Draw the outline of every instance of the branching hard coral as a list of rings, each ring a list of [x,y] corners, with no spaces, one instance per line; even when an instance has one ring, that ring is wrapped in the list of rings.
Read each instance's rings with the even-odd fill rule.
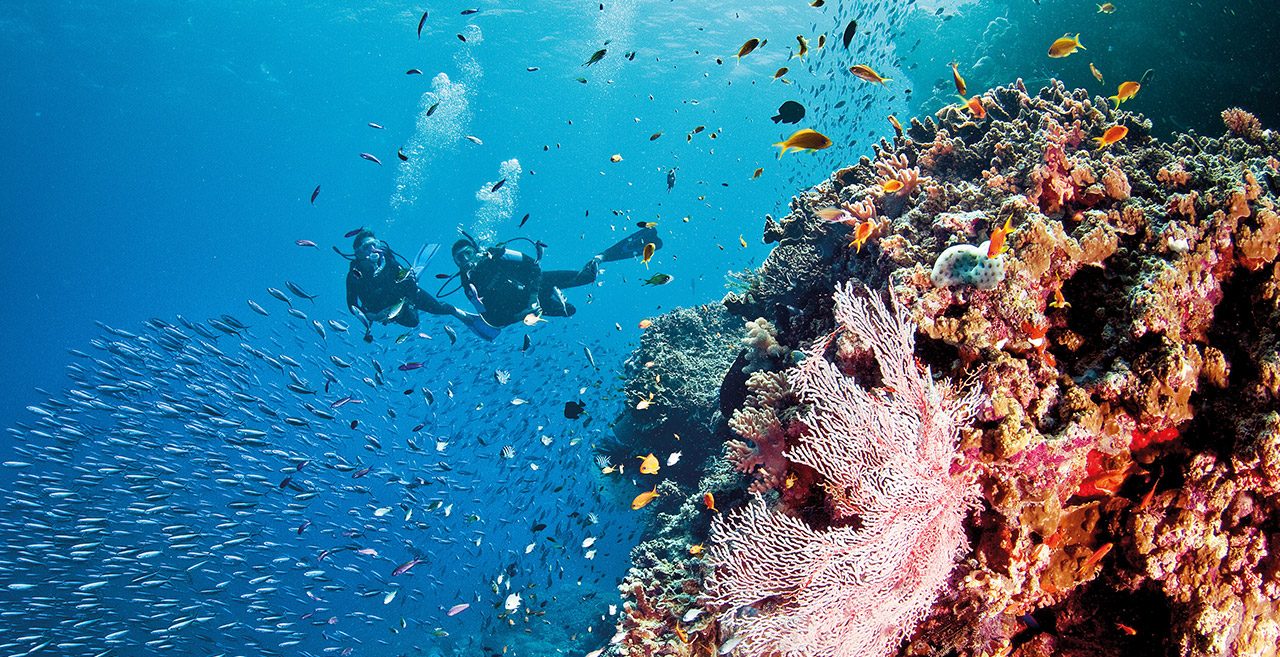
[[[931,181],[927,176],[922,176],[918,166],[909,166],[909,161],[905,154],[892,155],[887,153],[874,163],[878,175],[877,180],[882,187],[891,181],[899,181],[902,185],[895,194],[900,197],[909,197],[920,184]]]
[[[885,655],[925,616],[966,544],[963,521],[978,494],[971,477],[951,471],[958,433],[983,397],[977,392],[959,398],[949,386],[937,384],[914,360],[914,330],[900,305],[892,314],[878,298],[856,299],[851,283],[835,289],[836,318],[843,330],[852,332],[874,352],[885,387],[874,393],[853,382],[823,357],[825,341],[804,361],[797,376],[798,392],[815,410],[805,421],[813,428],[787,456],[814,469],[825,479],[832,517],[830,529],[815,529],[803,521],[769,509],[758,495],[746,508],[714,522],[710,560],[717,567],[707,583],[710,604],[721,606],[720,624],[734,635],[743,654],[819,657]]]
[[[1234,135],[1253,142],[1261,141],[1263,134],[1261,124],[1255,116],[1241,108],[1235,107],[1221,111],[1221,117],[1229,132]]]

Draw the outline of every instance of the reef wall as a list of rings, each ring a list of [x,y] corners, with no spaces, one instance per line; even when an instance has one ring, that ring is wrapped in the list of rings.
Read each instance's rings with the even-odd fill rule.
[[[838,626],[810,626],[797,605],[823,571],[778,573],[779,586],[754,600],[724,596],[726,581],[741,575],[746,550],[768,560],[784,524],[799,535],[871,530],[897,520],[848,506],[854,491],[834,485],[843,463],[814,463],[814,446],[832,440],[823,414],[840,407],[795,386],[808,358],[829,361],[846,381],[838,385],[890,404],[904,394],[886,383],[885,358],[865,335],[833,317],[833,290],[851,280],[897,305],[917,330],[909,367],[977,392],[984,400],[960,432],[949,476],[967,478],[981,493],[964,520],[965,545],[925,619],[911,624],[886,654],[1277,654],[1280,565],[1280,244],[1280,136],[1238,109],[1222,112],[1227,133],[1217,139],[1186,134],[1167,144],[1151,138],[1149,120],[1055,83],[1031,96],[1020,82],[981,94],[976,109],[949,107],[909,126],[892,141],[793,199],[788,217],[765,221],[764,238],[776,246],[744,290],[727,295],[722,306],[738,320],[702,322],[702,337],[681,337],[694,351],[668,360],[706,359],[708,345],[742,340],[741,355],[684,367],[661,395],[717,440],[697,482],[665,480],[649,514],[651,540],[635,549],[616,636],[600,652],[607,655],[852,654]],[[769,646],[742,629],[763,618],[810,628],[816,650]],[[620,445],[635,444],[644,419],[628,409],[618,426]],[[631,371],[630,391],[664,371],[656,365]],[[1101,138],[1118,125],[1128,132],[1112,144]],[[771,526],[763,508],[788,520]]]

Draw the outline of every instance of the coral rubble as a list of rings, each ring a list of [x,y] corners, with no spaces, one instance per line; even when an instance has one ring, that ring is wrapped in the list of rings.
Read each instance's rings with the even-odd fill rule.
[[[776,247],[743,289],[724,298],[724,309],[751,325],[736,366],[720,367],[719,425],[707,435],[723,436],[724,451],[710,454],[702,483],[679,487],[686,499],[649,546],[641,546],[624,590],[632,610],[610,655],[690,654],[698,644],[753,657],[781,650],[744,629],[761,617],[805,627],[806,617],[781,618],[796,587],[753,601],[724,594],[724,579],[747,567],[721,542],[704,562],[682,549],[707,537],[712,516],[698,501],[713,488],[723,510],[758,522],[718,526],[718,536],[740,547],[773,522],[812,537],[874,519],[841,507],[840,464],[799,457],[811,432],[812,401],[800,384],[809,358],[828,359],[864,390],[884,385],[885,356],[833,316],[833,290],[854,279],[893,296],[918,328],[914,353],[918,365],[981,390],[987,400],[960,439],[952,472],[971,472],[982,492],[979,507],[964,520],[969,544],[931,608],[886,654],[1276,654],[1280,589],[1280,220],[1280,136],[1237,108],[1222,113],[1227,132],[1216,139],[1186,133],[1166,144],[1150,136],[1150,121],[1054,83],[1032,96],[1020,82],[981,94],[982,119],[951,106],[908,126],[904,134],[792,200],[789,216],[765,222],[764,239]],[[950,248],[981,243],[1008,221],[1012,226],[1000,281],[934,280],[934,264]],[[1127,128],[1126,137],[1102,149],[1093,140],[1115,125]],[[715,409],[704,381],[687,403]],[[865,245],[849,246],[861,221],[875,224]],[[662,394],[676,407],[683,392],[673,387]],[[848,654],[835,644],[813,654]],[[679,620],[698,608],[696,627]]]

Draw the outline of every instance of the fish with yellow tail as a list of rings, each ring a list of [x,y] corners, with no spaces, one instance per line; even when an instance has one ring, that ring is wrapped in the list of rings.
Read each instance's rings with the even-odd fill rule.
[[[1079,41],[1079,32],[1073,37],[1068,34],[1054,41],[1049,48],[1048,55],[1051,58],[1062,58],[1074,53],[1078,49],[1082,50],[1087,49]]]
[[[642,263],[648,268],[650,260],[656,251],[656,247],[655,243],[648,243],[643,247],[642,258]]]
[[[863,80],[874,83],[878,83],[885,87],[884,82],[892,81],[892,79],[882,77],[870,67],[865,65],[855,65],[849,68],[850,73]]]
[[[654,454],[651,453],[646,456],[638,457],[642,462],[640,466],[640,472],[643,474],[656,474],[658,471],[660,466],[658,461]]]
[[[656,492],[656,484],[654,490],[643,492],[635,497],[632,502],[631,507],[634,511],[643,508],[660,495]]]
[[[965,96],[967,87],[964,79],[958,72],[958,65],[955,61],[950,64],[952,71],[957,95],[961,96]]]
[[[1122,103],[1134,97],[1141,87],[1140,83],[1136,81],[1126,81],[1119,86],[1117,94],[1108,98],[1110,100],[1115,101],[1117,110]]]
[[[780,157],[789,150],[804,151],[802,150],[814,151],[828,148],[832,143],[830,139],[818,132],[811,129],[802,129],[792,134],[787,140],[772,144],[781,148]]]

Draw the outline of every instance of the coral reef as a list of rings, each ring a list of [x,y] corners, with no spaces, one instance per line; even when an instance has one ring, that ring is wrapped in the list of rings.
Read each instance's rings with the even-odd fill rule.
[[[743,320],[769,318],[776,343],[788,351],[826,345],[810,358],[830,359],[864,389],[884,384],[864,339],[833,331],[832,291],[852,279],[892,294],[918,329],[915,358],[934,372],[978,386],[989,398],[959,442],[960,469],[971,471],[982,491],[979,507],[963,521],[970,542],[929,613],[884,654],[1276,654],[1280,532],[1280,438],[1280,136],[1237,109],[1222,113],[1227,132],[1217,139],[1186,133],[1166,144],[1151,138],[1149,120],[1053,82],[1033,96],[1019,83],[981,93],[982,119],[951,106],[907,127],[904,134],[792,200],[789,216],[765,221],[764,238],[776,246],[742,290],[726,295],[723,307]],[[767,474],[746,479],[715,451],[697,493],[714,489],[723,511],[823,530],[840,526],[843,511],[830,503],[833,464],[796,456],[810,430],[806,395],[782,389],[799,385],[794,359],[776,358],[760,371],[777,378],[750,380],[739,363],[723,387],[718,406],[746,443],[730,444],[726,454]],[[933,265],[948,248],[981,243],[1009,221],[1003,280],[985,290],[964,280],[942,287],[932,280]],[[766,654],[770,647],[729,632],[746,621],[741,615],[705,620],[698,637],[714,637],[725,653]],[[671,549],[708,534],[709,516],[690,495],[684,512],[661,529]],[[715,584],[742,566],[723,553],[703,567],[703,601],[718,612]],[[861,250],[849,246],[858,222],[819,214],[830,209],[882,222]],[[687,643],[663,642],[657,634],[640,654],[688,654]],[[672,567],[656,555],[653,563],[638,564],[629,581],[645,583],[651,570]],[[1092,141],[1113,126],[1127,127],[1127,137],[1102,149]],[[641,586],[651,609],[671,608],[661,588]],[[885,181],[914,182],[908,194],[885,193]],[[785,600],[770,600],[752,607],[766,617]],[[762,397],[751,386],[779,388]]]
[[[682,450],[692,463],[700,460],[699,449],[709,453],[719,451],[719,442],[701,438],[715,435],[722,422],[718,413],[718,400],[723,380],[739,355],[743,321],[728,314],[723,307],[713,305],[672,311],[656,318],[641,338],[640,346],[625,363],[627,409],[617,421],[614,431],[616,443],[597,446],[615,463],[630,463],[635,455],[651,452],[660,453]],[[639,401],[651,398],[652,402],[643,408],[636,408]],[[683,435],[694,440],[677,441],[675,435]]]

